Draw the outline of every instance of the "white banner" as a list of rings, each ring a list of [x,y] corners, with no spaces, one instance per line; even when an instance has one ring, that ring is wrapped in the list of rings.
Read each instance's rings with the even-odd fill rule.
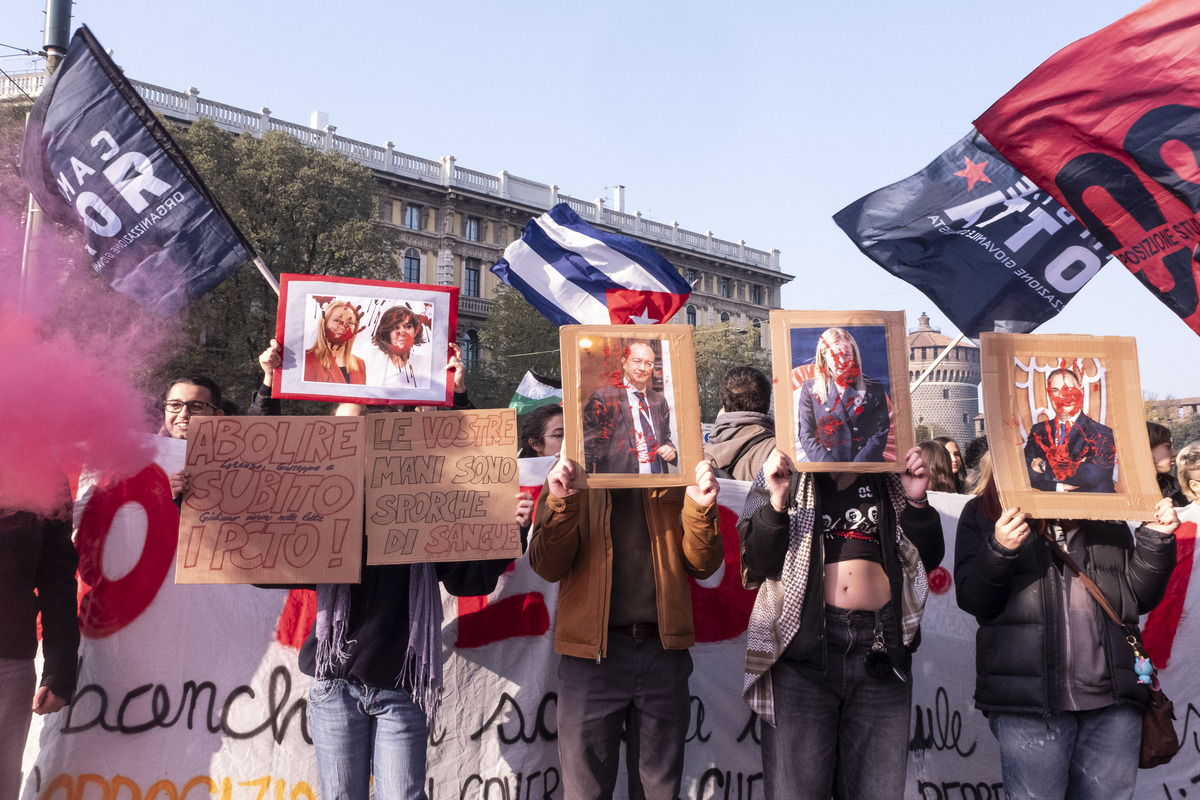
[[[315,798],[320,794],[304,711],[308,680],[296,667],[296,652],[313,617],[313,593],[258,589],[248,586],[175,586],[173,571],[178,519],[166,479],[183,462],[183,442],[160,438],[156,465],[112,487],[81,484],[76,509],[81,588],[81,671],[78,691],[69,709],[36,722],[26,750],[24,800],[242,800]],[[522,557],[487,598],[444,598],[447,690],[439,725],[429,738],[429,800],[545,800],[564,797],[556,750],[555,588],[536,577]],[[907,797],[923,800],[997,800],[1002,797],[997,748],[982,715],[973,708],[975,622],[955,605],[952,580],[954,530],[965,496],[933,495],[947,538],[947,559],[934,574],[916,664]],[[754,596],[739,587],[735,522],[748,484],[722,481],[721,504],[726,564],[716,576],[693,587],[697,636],[683,796],[691,800],[746,800],[763,797],[758,741],[759,724],[740,697],[746,622]],[[1200,772],[1200,747],[1191,732],[1200,690],[1186,675],[1200,653],[1200,629],[1190,582],[1196,513],[1180,536],[1180,564],[1168,598],[1147,623],[1147,638],[1177,711],[1186,749],[1170,765],[1139,774],[1138,798],[1183,798]],[[538,484],[553,459],[522,460],[522,485]]]

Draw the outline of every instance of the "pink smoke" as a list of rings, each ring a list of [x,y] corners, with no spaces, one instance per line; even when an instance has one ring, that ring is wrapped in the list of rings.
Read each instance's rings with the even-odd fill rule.
[[[61,503],[64,478],[74,481],[82,468],[116,478],[137,472],[151,460],[153,422],[146,417],[148,398],[135,387],[131,377],[162,357],[163,331],[182,328],[182,322],[168,322],[152,317],[92,278],[79,239],[66,240],[49,224],[41,245],[46,256],[35,284],[26,288],[26,302],[19,303],[23,227],[0,217],[0,376],[0,508],[20,508],[46,513]]]

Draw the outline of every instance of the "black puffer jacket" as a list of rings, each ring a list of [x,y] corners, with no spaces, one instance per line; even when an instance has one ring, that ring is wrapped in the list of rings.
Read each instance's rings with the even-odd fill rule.
[[[1032,535],[1015,551],[1006,550],[994,538],[994,523],[983,514],[977,497],[966,504],[957,530],[954,577],[958,606],[978,619],[975,706],[982,711],[1043,713],[1061,709],[1057,695],[1065,677],[1058,674],[1059,641],[1064,634],[1061,583],[1063,579],[1047,539]],[[1141,526],[1132,537],[1124,523],[1079,521],[1087,555],[1083,570],[1101,589],[1124,621],[1136,628],[1139,615],[1151,611],[1162,598],[1175,562],[1175,537]],[[1103,617],[1104,647],[1115,702],[1143,707],[1147,699],[1146,687],[1137,684],[1133,655],[1123,633],[1097,605],[1096,614]]]

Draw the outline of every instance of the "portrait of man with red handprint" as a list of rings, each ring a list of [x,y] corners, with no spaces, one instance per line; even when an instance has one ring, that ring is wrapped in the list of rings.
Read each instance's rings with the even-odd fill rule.
[[[1031,486],[1038,490],[1052,492],[1072,492],[1113,493],[1116,452],[1113,430],[1085,413],[1086,389],[1081,364],[1063,360],[1045,376],[1046,395],[1050,408],[1036,410],[1033,417],[1044,416],[1049,418],[1032,425],[1024,447],[1024,454]]]

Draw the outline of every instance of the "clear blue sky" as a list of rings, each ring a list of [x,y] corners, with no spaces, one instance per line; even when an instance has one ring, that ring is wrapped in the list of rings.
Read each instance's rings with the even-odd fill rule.
[[[115,0],[76,0],[72,25],[86,23],[131,77],[179,91],[194,85],[209,99],[255,110],[266,105],[277,118],[307,124],[311,111],[327,111],[339,134],[430,158],[453,154],[463,166],[492,174],[500,170],[558,186],[573,197],[611,197],[613,184],[625,184],[627,210],[760,248],[781,250],[784,270],[797,276],[783,293],[784,308],[903,308],[912,327],[923,310],[950,336],[954,327],[918,292],[874,265],[832,224],[831,215],[856,198],[917,171],[966,133],[973,119],[1054,51],[1134,10],[1137,0],[1008,0],[1003,3],[956,0],[714,3],[703,0],[564,4],[560,2],[320,3],[302,0],[287,5],[226,0],[149,4]],[[1200,369],[1179,365],[1200,364],[1200,339],[1113,261],[1042,331],[1137,336],[1144,391],[1179,397],[1200,395]],[[44,4],[39,0],[15,0],[0,34],[2,44],[41,48]]]

